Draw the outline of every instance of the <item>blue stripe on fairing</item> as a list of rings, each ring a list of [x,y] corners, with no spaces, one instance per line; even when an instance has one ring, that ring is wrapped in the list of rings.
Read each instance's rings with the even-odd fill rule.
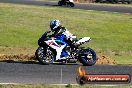
[[[54,39],[55,41],[60,42],[64,44],[66,44],[68,43],[64,42],[61,40]],[[48,38],[48,40],[52,40],[52,38]]]
[[[67,45],[67,43],[60,40],[56,40],[54,41],[60,42]]]

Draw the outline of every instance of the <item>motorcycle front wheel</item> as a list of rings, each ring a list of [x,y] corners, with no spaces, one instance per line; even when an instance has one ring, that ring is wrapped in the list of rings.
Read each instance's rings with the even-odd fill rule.
[[[79,56],[79,60],[83,65],[87,66],[91,66],[95,64],[96,62],[96,55],[95,51],[90,48],[87,48],[86,50],[85,48]]]
[[[36,59],[42,64],[44,65],[53,63],[54,61],[54,53],[48,48],[39,47],[36,51],[35,56],[36,54]]]

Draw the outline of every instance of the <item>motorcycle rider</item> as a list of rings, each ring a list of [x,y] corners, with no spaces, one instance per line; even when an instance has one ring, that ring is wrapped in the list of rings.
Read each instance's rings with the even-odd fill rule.
[[[71,47],[73,47],[71,48],[75,47],[73,43],[77,40],[76,36],[68,31],[65,27],[61,25],[59,20],[51,20],[50,23],[50,28],[53,33],[50,37],[53,37],[58,39],[64,42],[67,42],[63,44],[65,44],[65,45],[61,52],[61,56],[60,57],[62,58],[56,58],[56,60],[60,60],[68,58],[69,55],[68,52],[66,52],[65,48],[67,44]]]

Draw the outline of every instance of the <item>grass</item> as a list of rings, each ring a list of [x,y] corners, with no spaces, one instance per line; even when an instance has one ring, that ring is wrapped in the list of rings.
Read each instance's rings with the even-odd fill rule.
[[[127,4],[119,3],[115,4],[109,3],[93,3],[95,2],[92,3],[92,0],[74,0],[74,3],[81,3],[92,4],[102,5],[115,6],[127,6],[131,7],[132,5],[132,4]],[[36,1],[54,1],[58,2],[60,0],[33,0]],[[93,1],[94,1],[95,0],[93,0]],[[78,1],[80,2],[77,2]]]
[[[122,64],[132,64],[132,58],[131,60],[132,56],[130,55],[126,56],[128,55],[121,55],[119,56],[109,56],[112,58],[116,58],[117,63]]]
[[[132,36],[132,14],[115,13],[109,12],[104,12],[88,10],[73,9],[60,7],[37,6],[31,5],[30,6],[26,5],[22,5],[10,4],[0,3],[0,49],[5,48],[11,47],[18,48],[22,47],[27,48],[37,48],[37,41],[41,34],[46,31],[49,30],[49,21],[52,19],[57,19],[61,20],[62,24],[67,27],[70,31],[79,37],[90,36],[92,39],[91,43],[87,44],[84,46],[88,46],[94,49],[98,52],[103,52],[112,57],[120,63],[124,62],[124,58],[127,58],[126,63],[130,63],[128,62],[131,61],[132,55],[131,50],[132,52],[132,40],[131,42]],[[118,52],[119,56],[114,54]],[[129,58],[126,57],[129,56]],[[121,53],[124,52],[123,54]]]
[[[78,85],[65,85],[67,86],[63,85],[48,85],[39,84],[35,85],[0,85],[0,88],[129,88],[132,86],[122,86],[124,85],[118,86],[101,86],[97,85],[99,86],[95,85],[96,86],[86,85],[82,86]]]

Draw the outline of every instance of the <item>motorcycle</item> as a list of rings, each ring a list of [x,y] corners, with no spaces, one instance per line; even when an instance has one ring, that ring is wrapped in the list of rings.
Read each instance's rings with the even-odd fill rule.
[[[75,63],[79,61],[81,63],[86,66],[91,66],[95,64],[96,62],[96,54],[94,50],[90,48],[81,47],[79,47],[83,44],[90,41],[92,39],[89,37],[85,37],[81,38],[75,42],[74,41],[74,46],[76,46],[75,48],[71,47],[68,45],[65,46],[66,53],[67,51],[69,54],[68,58],[65,59],[61,61],[59,61],[60,62],[65,64],[66,63]],[[51,64],[57,62],[59,62],[57,60],[56,62],[56,58],[58,51],[57,53],[57,49],[59,49],[64,46],[62,43],[62,41],[58,40],[57,39],[52,37],[48,37],[48,34],[51,32],[49,31],[47,32],[45,32],[42,37],[38,40],[38,44],[39,46],[35,53],[36,59],[42,64]],[[40,42],[40,40],[43,36],[43,42]]]
[[[63,6],[62,5],[74,7],[74,5],[73,1],[69,0],[60,0],[58,3],[59,6]]]

